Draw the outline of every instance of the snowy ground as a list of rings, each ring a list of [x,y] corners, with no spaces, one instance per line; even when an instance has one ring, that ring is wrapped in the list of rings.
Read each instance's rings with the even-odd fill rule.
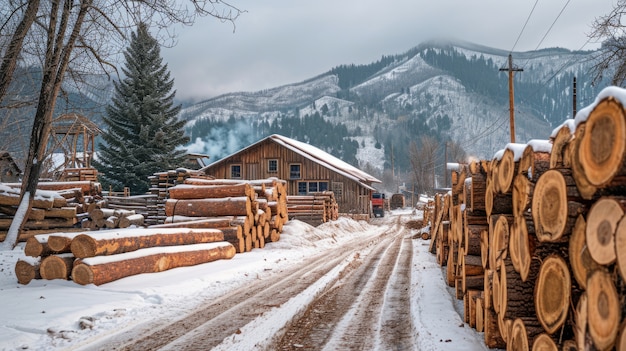
[[[299,263],[312,254],[328,252],[344,241],[359,239],[366,240],[380,233],[380,226],[342,218],[315,228],[298,221],[291,221],[285,226],[279,242],[269,244],[263,249],[237,255],[232,259],[156,273],[133,276],[99,286],[81,286],[71,281],[57,280],[34,280],[27,285],[18,285],[14,270],[15,263],[23,254],[23,245],[10,252],[0,252],[0,302],[2,306],[0,317],[0,350],[93,350],[98,341],[150,319],[179,317],[193,310],[196,302],[206,298],[217,297],[253,281],[280,272],[280,268]],[[413,241],[413,256],[411,282],[412,299],[411,307],[417,343],[415,350],[485,350],[483,335],[465,325],[458,313],[459,302],[451,296],[451,291],[445,283],[442,270],[428,250],[429,241],[418,239]],[[269,321],[274,325],[286,324],[290,320],[289,304],[298,305],[303,301],[290,301],[242,328],[242,340],[257,340],[261,346],[269,330],[259,327]],[[399,209],[385,218],[392,222],[394,216],[402,215],[404,219],[417,218],[422,214]],[[250,344],[233,342],[233,337],[221,347],[230,350],[250,350]],[[314,292],[303,294],[294,299],[309,299]]]

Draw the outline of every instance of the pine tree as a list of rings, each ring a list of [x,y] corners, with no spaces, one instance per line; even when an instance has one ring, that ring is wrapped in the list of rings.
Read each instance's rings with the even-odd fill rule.
[[[111,102],[107,107],[103,120],[107,127],[102,136],[105,143],[100,144],[98,159],[93,163],[101,174],[101,180],[106,190],[110,185],[113,190],[120,191],[127,185],[133,194],[145,193],[149,188],[149,176],[157,172],[176,168],[184,163],[186,150],[179,148],[190,140],[184,133],[184,121],[178,120],[177,116],[181,108],[181,105],[174,106],[175,91],[171,91],[175,82],[171,78],[166,64],[162,63],[159,44],[150,34],[145,24],[140,24],[136,33],[132,33],[130,45],[124,53],[126,63],[122,70],[125,78],[118,82],[114,82],[114,95]]]

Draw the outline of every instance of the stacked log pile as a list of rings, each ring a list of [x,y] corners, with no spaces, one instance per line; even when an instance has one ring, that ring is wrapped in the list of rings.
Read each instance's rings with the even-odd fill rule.
[[[169,197],[168,189],[179,184],[183,184],[184,180],[191,177],[197,179],[205,179],[209,180],[215,178],[205,175],[202,171],[183,168],[177,168],[179,169],[158,172],[149,177],[150,185],[149,193],[158,199],[152,204],[150,206],[150,214],[146,219],[146,223],[150,225],[160,224],[164,223],[166,218],[165,209],[165,202]]]
[[[28,237],[38,234],[59,231],[79,230],[78,224],[85,216],[90,203],[94,201],[94,197],[98,196],[100,189],[100,184],[92,181],[75,181],[71,182],[40,182],[30,211],[28,219],[19,234],[19,241],[25,241]],[[20,198],[20,183],[5,183],[0,185],[0,241],[4,241],[8,230],[18,210]]]
[[[92,284],[99,285],[136,274],[158,272],[174,268],[195,265],[234,257],[235,249],[231,244],[224,241],[224,233],[216,229],[160,229],[132,228],[115,230],[92,232],[41,234],[28,238],[24,250],[27,259],[18,260],[15,267],[15,273],[20,284],[27,284],[33,279],[59,279],[72,280],[81,285]]]
[[[165,203],[165,209],[166,219],[164,224],[149,226],[153,228],[178,227],[201,228],[217,228],[225,232],[225,240],[231,243],[235,248],[237,253],[247,252],[255,248],[263,248],[266,242],[279,241],[283,226],[289,219],[287,208],[286,182],[275,178],[256,180],[247,180],[208,179],[189,177],[183,183],[169,188],[169,198]]]
[[[338,210],[338,205],[335,199],[333,192],[327,191],[305,195],[287,195],[287,211],[290,219],[297,219],[315,226],[333,220],[337,220],[339,215]]]
[[[156,195],[147,194],[122,197],[120,196],[106,196],[89,207],[88,217],[81,222],[82,229],[98,230],[103,229],[127,228],[133,225],[138,226],[143,226],[158,223],[158,216],[156,209],[158,200]]]
[[[457,298],[463,298],[467,323],[483,333],[487,347],[511,350],[626,350],[626,245],[626,147],[626,111],[620,99],[626,92],[620,89],[611,88],[602,92],[596,103],[556,128],[548,140],[532,140],[525,144],[509,144],[489,161],[474,162],[465,169],[464,196],[459,196],[458,187],[435,202],[431,248],[439,263],[447,267],[448,284],[457,287]],[[459,170],[452,178],[460,184],[464,170]],[[448,212],[450,230],[446,231],[446,217],[443,212]],[[447,260],[441,259],[439,251],[448,253]],[[465,205],[457,209],[459,202]]]

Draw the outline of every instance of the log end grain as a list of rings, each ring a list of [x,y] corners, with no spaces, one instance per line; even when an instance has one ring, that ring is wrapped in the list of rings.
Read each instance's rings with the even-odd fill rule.
[[[94,280],[94,275],[91,267],[82,263],[78,263],[80,264],[75,264],[72,270],[71,276],[73,281],[81,285],[93,284]]]
[[[542,264],[535,285],[535,306],[537,318],[548,334],[554,334],[565,322],[567,315],[570,301],[571,289],[571,280],[569,270],[567,264],[563,258],[555,254],[547,257]]]
[[[97,248],[96,240],[92,236],[85,234],[80,234],[72,239],[70,246],[72,254],[78,258],[95,257]]]
[[[39,264],[32,264],[26,261],[22,260],[17,260],[15,267],[15,272],[18,282],[19,283],[24,285],[28,284],[31,280],[36,279],[40,279],[41,277],[39,271]]]
[[[621,316],[620,299],[610,274],[604,270],[598,269],[589,276],[587,284],[587,327],[590,334],[597,349],[601,350],[605,350],[611,347],[614,343],[618,332]]]

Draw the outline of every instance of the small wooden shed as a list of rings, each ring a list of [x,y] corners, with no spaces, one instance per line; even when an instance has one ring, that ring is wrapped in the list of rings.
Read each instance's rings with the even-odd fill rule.
[[[341,213],[362,214],[370,214],[370,196],[375,190],[372,185],[381,181],[349,164],[311,145],[279,135],[274,134],[259,141],[229,156],[223,158],[201,169],[206,174],[219,179],[235,179],[250,180],[274,177],[287,181],[287,195],[303,195],[325,191],[333,191]]]
[[[0,182],[8,183],[19,182],[22,174],[22,172],[8,151],[0,150]]]

